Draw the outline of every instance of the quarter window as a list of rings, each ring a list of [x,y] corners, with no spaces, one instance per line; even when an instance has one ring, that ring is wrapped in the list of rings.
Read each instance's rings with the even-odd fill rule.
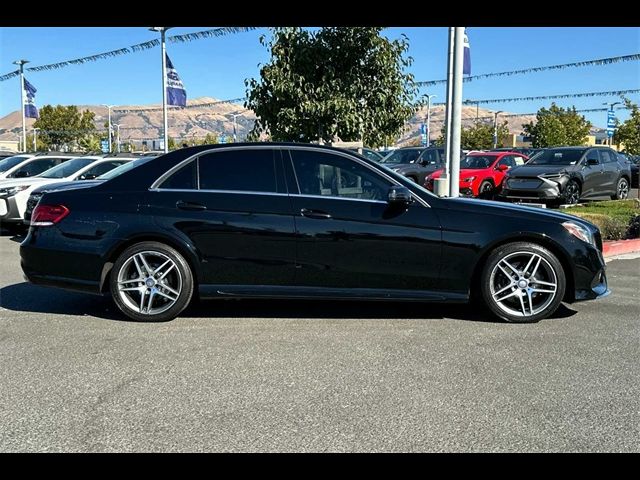
[[[384,200],[391,184],[367,168],[354,161],[337,155],[311,151],[299,150],[292,150],[291,154],[299,189],[301,195],[311,195],[370,200]]]
[[[193,190],[197,188],[197,165],[196,161],[191,161],[174,173],[158,187],[160,188],[165,189]]]

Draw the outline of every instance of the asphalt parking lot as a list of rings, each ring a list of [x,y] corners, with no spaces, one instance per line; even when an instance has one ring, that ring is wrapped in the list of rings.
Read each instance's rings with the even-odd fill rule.
[[[627,452],[640,450],[640,259],[629,257],[609,262],[608,275],[613,294],[599,301],[563,306],[554,317],[529,326],[495,322],[471,307],[388,303],[272,301],[209,301],[192,307],[175,321],[159,324],[130,323],[104,298],[25,284],[19,265],[19,237],[0,235],[0,452],[221,451],[552,451]]]

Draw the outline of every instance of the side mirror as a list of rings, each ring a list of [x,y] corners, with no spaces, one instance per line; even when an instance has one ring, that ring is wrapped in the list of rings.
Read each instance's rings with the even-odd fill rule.
[[[98,176],[94,174],[84,174],[79,177],[79,180],[92,180],[96,178]]]
[[[399,186],[392,186],[388,192],[388,202],[392,205],[406,205],[412,203],[413,199],[411,191],[407,187]]]
[[[508,165],[506,165],[502,164],[504,165],[499,165],[497,168],[497,170],[504,172],[510,168]]]
[[[588,158],[586,163],[590,166],[591,165],[598,165],[599,163],[598,159],[590,158]]]

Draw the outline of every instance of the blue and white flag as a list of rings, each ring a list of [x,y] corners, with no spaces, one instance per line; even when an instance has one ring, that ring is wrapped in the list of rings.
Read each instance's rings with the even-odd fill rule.
[[[172,105],[185,107],[187,98],[186,91],[182,82],[167,54],[166,57],[166,66],[167,104]]]
[[[471,75],[471,68],[470,49],[470,45],[468,37],[466,31],[465,27],[464,35],[463,48],[464,46],[463,54],[464,52],[463,74]]]
[[[26,78],[24,78],[24,90],[25,102],[24,109],[25,117],[33,118],[37,119],[39,117],[37,108],[35,105],[35,94],[37,91],[33,85],[28,82]]]

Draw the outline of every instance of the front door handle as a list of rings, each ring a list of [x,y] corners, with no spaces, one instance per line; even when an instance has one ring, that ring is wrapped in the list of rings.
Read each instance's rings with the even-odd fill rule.
[[[300,209],[300,213],[303,217],[319,219],[330,219],[331,215],[328,213],[323,211],[317,210],[312,210],[304,208]]]
[[[196,211],[202,211],[207,209],[208,208],[204,205],[197,203],[181,201],[176,202],[176,208],[183,210]]]

